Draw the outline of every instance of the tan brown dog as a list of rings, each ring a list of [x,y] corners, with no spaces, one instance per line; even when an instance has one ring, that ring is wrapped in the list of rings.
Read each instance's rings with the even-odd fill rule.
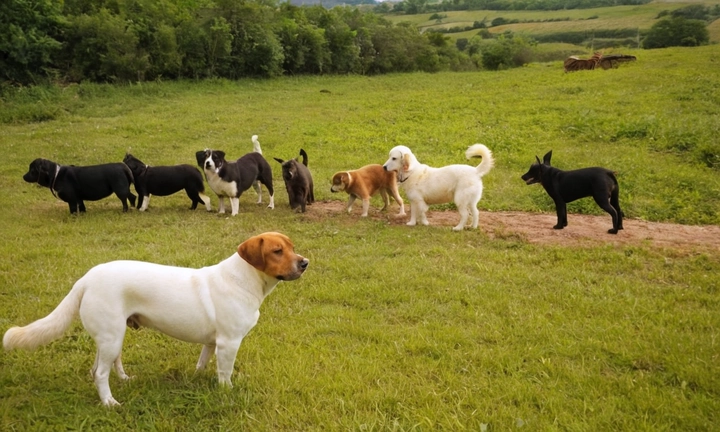
[[[3,344],[6,351],[17,348],[32,349],[61,337],[75,316],[79,314],[84,327],[96,343],[97,353],[92,373],[102,403],[107,406],[119,405],[110,392],[109,373],[113,368],[121,379],[129,380],[121,361],[121,351],[127,325],[152,328],[181,340],[204,345],[195,369],[203,370],[214,353],[217,359],[217,375],[220,384],[231,387],[231,377],[237,352],[244,337],[257,324],[261,304],[279,282],[297,280],[305,271],[310,263],[307,259],[295,253],[293,244],[287,236],[274,232],[268,232],[250,238],[243,242],[231,256],[218,264],[197,269],[176,267],[137,261],[113,261],[94,267],[75,283],[73,288],[51,314],[26,326],[10,328],[4,335]]]
[[[392,171],[386,171],[380,164],[371,164],[356,170],[338,172],[333,175],[332,182],[331,191],[334,192],[346,191],[349,195],[347,211],[351,213],[352,205],[356,198],[361,198],[363,203],[363,208],[362,217],[366,217],[368,213],[370,201],[370,197],[379,192],[383,199],[384,205],[381,210],[385,210],[389,203],[388,191],[391,194],[400,207],[399,217],[405,215],[404,203],[398,192],[396,177],[396,173]]]

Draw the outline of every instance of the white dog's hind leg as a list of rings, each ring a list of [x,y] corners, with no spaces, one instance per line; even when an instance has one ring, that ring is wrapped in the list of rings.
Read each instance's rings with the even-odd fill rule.
[[[196,365],[196,370],[203,370],[206,366],[215,351],[216,347],[215,345],[204,345],[202,349],[201,354],[198,361]]]
[[[477,203],[475,206],[471,207],[472,221],[472,228],[475,229],[478,227],[479,219],[479,211],[477,208]]]
[[[143,197],[143,203],[139,211],[146,211],[149,205],[150,195],[148,195]]]
[[[268,208],[273,209],[274,209],[274,195],[270,195]]]
[[[469,214],[469,211],[467,206],[462,206],[457,208],[460,214],[460,222],[454,227],[453,228],[454,231],[462,231],[466,225]]]

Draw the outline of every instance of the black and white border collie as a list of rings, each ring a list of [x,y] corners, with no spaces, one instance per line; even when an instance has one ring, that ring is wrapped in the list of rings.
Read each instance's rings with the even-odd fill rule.
[[[241,194],[252,186],[258,194],[258,203],[262,203],[261,184],[265,185],[269,193],[269,208],[274,209],[274,193],[272,181],[272,172],[270,166],[263,156],[257,135],[253,135],[252,139],[254,146],[254,151],[245,155],[233,162],[225,161],[225,151],[207,149],[196,152],[197,163],[203,169],[210,188],[219,196],[219,213],[225,213],[224,198],[228,196],[232,210],[232,216],[237,215],[239,210],[239,198]]]

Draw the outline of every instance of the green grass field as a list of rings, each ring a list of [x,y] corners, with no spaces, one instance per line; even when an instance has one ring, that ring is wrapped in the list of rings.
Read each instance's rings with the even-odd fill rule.
[[[612,70],[564,74],[560,62],[537,64],[504,72],[403,74],[375,77],[306,77],[260,80],[140,84],[122,87],[99,85],[23,89],[3,100],[1,108],[0,219],[0,331],[46,316],[84,273],[94,265],[115,259],[134,259],[190,267],[210,266],[230,255],[249,236],[269,230],[285,232],[312,264],[302,280],[281,284],[262,305],[260,321],[239,348],[232,389],[220,389],[212,371],[193,374],[200,348],[148,330],[128,331],[123,356],[126,371],[137,378],[125,383],[111,375],[111,388],[121,407],[109,410],[102,407],[89,374],[95,347],[78,320],[63,338],[34,352],[0,352],[0,430],[489,430],[714,430],[720,420],[718,251],[662,249],[650,245],[540,246],[512,236],[493,240],[482,230],[453,233],[449,226],[407,227],[379,218],[360,220],[358,214],[290,213],[275,156],[285,159],[307,150],[318,200],[345,200],[347,196],[330,194],[330,176],[336,171],[384,161],[391,146],[409,145],[421,161],[436,166],[462,162],[466,147],[480,141],[494,151],[497,166],[486,178],[481,211],[553,212],[552,204],[540,187],[527,187],[519,178],[535,157],[553,149],[555,166],[567,169],[601,164],[618,172],[625,216],[653,221],[720,225],[720,76],[716,71],[720,58],[715,47],[632,52],[639,60]],[[275,211],[256,205],[254,191],[242,196],[238,217],[188,210],[189,200],[182,194],[152,198],[149,211],[123,214],[116,198],[87,203],[88,214],[74,216],[47,191],[21,179],[36,156],[78,166],[121,160],[127,150],[150,165],[194,163],[194,152],[211,146],[235,158],[252,150],[252,135],[258,133],[265,157],[271,160],[277,190]],[[571,213],[602,214],[590,200],[572,204]]]

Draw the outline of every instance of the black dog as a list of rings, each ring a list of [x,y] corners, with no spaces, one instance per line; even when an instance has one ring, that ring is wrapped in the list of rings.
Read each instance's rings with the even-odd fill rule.
[[[620,208],[618,199],[619,187],[616,177],[612,171],[599,167],[594,167],[568,171],[563,171],[550,165],[552,150],[544,156],[542,164],[536,155],[536,163],[532,164],[528,172],[520,177],[529,185],[540,182],[555,203],[558,221],[553,229],[561,229],[567,226],[567,215],[566,204],[583,197],[592,196],[597,204],[604,210],[612,216],[613,228],[607,231],[613,235],[623,228],[623,214]]]
[[[28,172],[22,177],[26,182],[39,184],[41,186],[48,187],[55,196],[69,204],[70,213],[85,212],[86,208],[83,201],[94,201],[102,199],[114,193],[121,200],[124,212],[128,211],[127,199],[134,207],[136,198],[130,191],[130,185],[134,180],[131,170],[124,163],[113,163],[83,167],[73,166],[63,166],[49,160],[38,158],[31,163]]]
[[[206,206],[207,211],[211,211],[211,205],[209,197],[204,194],[204,184],[202,175],[194,166],[187,164],[151,167],[130,154],[126,154],[123,161],[132,171],[135,181],[135,186],[138,196],[137,208],[141,211],[145,211],[149,205],[150,195],[167,196],[184,189],[186,193],[192,202],[191,209],[195,210],[200,202]]]
[[[224,151],[208,149],[196,152],[197,163],[203,169],[210,188],[219,196],[219,213],[225,213],[224,197],[228,197],[232,208],[232,216],[238,215],[239,207],[239,196],[252,185],[258,195],[258,203],[262,203],[261,189],[260,184],[266,185],[270,196],[268,208],[274,208],[274,193],[272,181],[272,171],[267,161],[263,158],[257,136],[253,136],[254,152],[246,154],[234,162],[226,162]]]
[[[314,196],[312,176],[308,168],[308,157],[306,152],[300,148],[300,155],[303,159],[302,164],[296,159],[292,159],[287,161],[277,158],[273,158],[280,163],[282,168],[282,173],[289,199],[291,209],[295,210],[299,207],[301,212],[306,212],[306,205],[312,204],[315,201]]]

